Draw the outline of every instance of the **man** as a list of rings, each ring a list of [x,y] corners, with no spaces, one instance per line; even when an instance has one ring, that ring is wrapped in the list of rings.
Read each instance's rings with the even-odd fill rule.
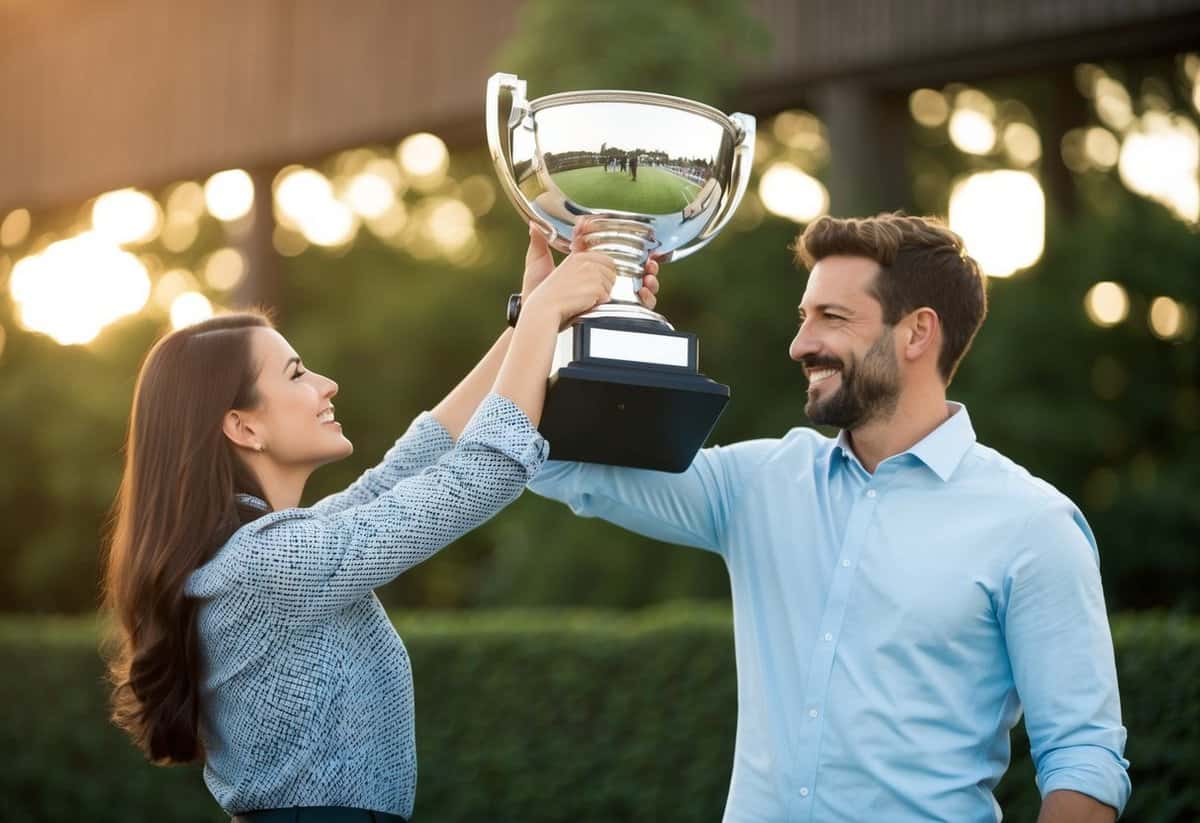
[[[991,792],[1009,765],[1009,731],[1024,712],[1043,799],[1040,821],[1112,821],[1130,796],[1114,663],[1093,535],[1080,512],[1062,494],[976,440],[966,407],[946,400],[946,388],[986,314],[985,280],[957,236],[933,219],[883,215],[867,220],[816,220],[798,241],[798,256],[811,271],[790,353],[808,377],[808,420],[842,429],[836,440],[799,427],[780,438],[704,449],[682,475],[552,460],[530,486],[534,491],[647,536],[718,552],[728,565],[733,599],[739,711],[734,765],[725,821],[953,821],[996,821],[1002,814]]]

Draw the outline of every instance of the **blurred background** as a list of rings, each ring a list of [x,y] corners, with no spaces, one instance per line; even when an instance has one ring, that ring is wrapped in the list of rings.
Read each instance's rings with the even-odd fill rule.
[[[786,354],[804,281],[788,247],[809,220],[898,209],[946,217],[989,276],[990,314],[949,394],[969,406],[979,437],[1073,497],[1096,530],[1117,648],[1135,788],[1131,820],[1200,820],[1200,438],[1200,48],[1200,4],[1194,0],[745,0],[421,2],[268,0],[253,2],[6,0],[0,4],[0,613],[0,641],[11,664],[0,680],[0,817],[54,821],[86,807],[94,818],[223,819],[194,769],[152,769],[107,725],[97,647],[100,540],[117,485],[134,379],[144,353],[162,332],[236,307],[267,305],[307,364],[340,382],[339,414],[356,455],[313,476],[307,502],[346,485],[455,384],[502,330],[505,296],[519,287],[526,230],[499,188],[483,143],[483,85],[494,70],[521,74],[532,98],[567,89],[628,88],[676,94],[759,117],[754,180],[730,228],[704,252],[663,269],[659,308],[677,327],[700,335],[702,371],[733,389],[711,443],[775,436],[803,424],[804,380]],[[503,514],[381,591],[413,653],[418,692],[419,820],[718,819],[728,781],[735,707],[726,571],[718,557],[638,538],[527,494]],[[1036,816],[1036,795],[1018,732],[1016,764],[1000,790],[1010,820]],[[539,709],[504,702],[533,689]]]

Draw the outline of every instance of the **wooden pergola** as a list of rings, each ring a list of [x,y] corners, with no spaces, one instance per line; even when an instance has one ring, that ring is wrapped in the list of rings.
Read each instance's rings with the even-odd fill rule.
[[[482,144],[483,89],[500,47],[516,27],[520,0],[416,2],[412,0],[211,0],[0,0],[0,215],[13,208],[48,209],[124,186],[154,187],[232,167],[249,169],[263,181],[286,163],[309,160],[350,145],[396,139],[415,130],[435,130],[454,145]],[[916,86],[971,81],[1035,70],[1058,74],[1069,90],[1071,66],[1080,61],[1175,53],[1200,44],[1200,0],[747,0],[774,38],[772,55],[741,89],[742,109],[764,115],[792,105],[806,105],[825,119],[834,148],[829,182],[837,211],[905,206],[908,188],[898,131],[907,128],[906,94]],[[269,243],[259,231],[258,247],[269,257]]]

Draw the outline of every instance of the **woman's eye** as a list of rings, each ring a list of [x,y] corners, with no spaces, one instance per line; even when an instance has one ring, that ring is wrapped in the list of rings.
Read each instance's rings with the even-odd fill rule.
[[[293,375],[292,378],[293,380],[297,379],[305,374],[306,374],[306,372],[297,370]]]

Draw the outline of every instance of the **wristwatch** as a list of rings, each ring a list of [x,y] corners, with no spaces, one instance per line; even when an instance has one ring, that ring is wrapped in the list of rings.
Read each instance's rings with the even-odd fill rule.
[[[522,302],[520,293],[514,293],[509,296],[507,304],[507,324],[511,327],[516,327],[519,318]]]

